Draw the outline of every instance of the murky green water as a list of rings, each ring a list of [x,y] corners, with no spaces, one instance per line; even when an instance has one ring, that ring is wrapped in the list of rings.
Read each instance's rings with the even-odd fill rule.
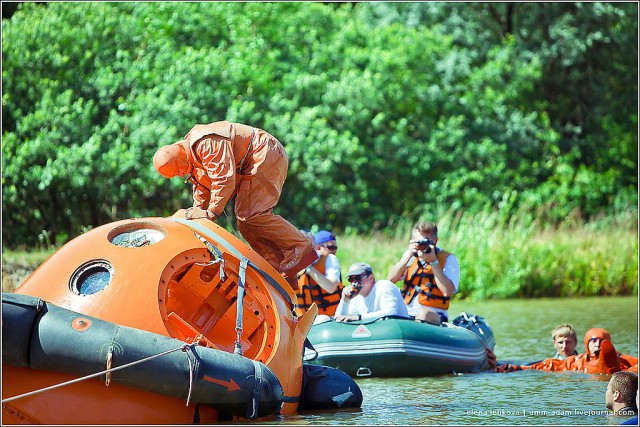
[[[357,380],[365,398],[360,411],[305,414],[274,418],[262,424],[375,425],[616,425],[625,419],[608,414],[604,405],[604,396],[609,377],[579,373],[549,373],[538,371],[521,371],[501,374],[485,372],[477,374],[451,375],[437,377],[384,379],[370,378]],[[623,353],[638,356],[638,297],[601,297],[597,298],[547,299],[474,302],[453,302],[450,311],[452,318],[462,311],[484,316],[494,331],[496,342],[495,352],[499,361],[536,361],[554,355],[549,331],[558,324],[569,321],[577,328],[579,339],[578,352],[584,352],[582,341],[585,332],[592,327],[603,327],[611,333],[614,346]]]

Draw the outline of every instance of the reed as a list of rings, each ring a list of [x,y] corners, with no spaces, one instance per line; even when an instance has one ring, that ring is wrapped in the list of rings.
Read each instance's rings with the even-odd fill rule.
[[[439,230],[439,245],[457,255],[461,265],[461,284],[456,298],[484,299],[525,298],[562,296],[629,295],[638,293],[638,240],[637,215],[634,211],[600,218],[588,223],[573,220],[555,227],[542,223],[529,214],[516,215],[506,220],[499,212],[479,214],[448,212],[436,220]],[[369,236],[355,235],[338,236],[339,255],[344,276],[349,265],[356,261],[367,261],[373,268],[377,279],[386,278],[389,269],[399,258],[407,245],[413,221],[404,219],[397,222],[393,230],[386,233],[377,232]]]
[[[2,255],[2,292],[13,292],[39,265],[53,253],[54,249],[50,248],[48,249],[39,249],[32,251],[9,251],[3,250]]]
[[[441,213],[437,219],[440,246],[456,254],[461,263],[461,280],[459,292],[455,298],[484,299],[585,296],[602,295],[638,295],[638,239],[637,212],[633,211],[602,217],[587,223],[571,220],[559,226],[549,226],[527,212],[507,218],[497,212],[480,214],[453,211]],[[372,266],[376,279],[385,279],[389,270],[407,247],[410,232],[415,220],[405,217],[394,220],[382,231],[376,231],[368,235],[347,234],[338,236],[338,254],[341,264],[344,284],[349,265],[357,261],[364,261]],[[53,252],[52,248],[30,252],[17,252],[3,251],[3,292],[11,292],[43,261]],[[426,222],[434,218],[422,217]]]

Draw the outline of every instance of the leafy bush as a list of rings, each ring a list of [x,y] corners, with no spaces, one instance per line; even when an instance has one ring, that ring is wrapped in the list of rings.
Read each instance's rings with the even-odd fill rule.
[[[301,227],[329,227],[350,233],[390,229],[400,217],[455,209],[475,214],[494,212],[504,221],[525,209],[555,224],[574,216],[586,218],[608,211],[622,212],[637,204],[637,65],[627,53],[637,51],[637,4],[512,5],[368,3],[341,6],[310,3],[161,2],[67,3],[23,3],[10,20],[3,20],[3,177],[3,245],[12,248],[37,246],[37,235],[46,232],[57,245],[91,227],[125,217],[167,215],[191,203],[189,185],[161,178],[150,165],[156,147],[182,138],[194,124],[226,119],[262,127],[283,141],[290,158],[288,179],[277,211]],[[503,8],[509,8],[521,27],[495,24]],[[513,277],[529,274],[525,268],[513,268]],[[580,90],[579,107],[571,105],[576,90]]]

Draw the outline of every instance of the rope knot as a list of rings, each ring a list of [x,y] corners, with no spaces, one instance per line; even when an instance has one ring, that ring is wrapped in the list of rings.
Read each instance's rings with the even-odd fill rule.
[[[193,347],[197,345],[197,342],[195,342],[190,344],[188,343],[184,343],[181,348],[181,349],[183,352],[187,352],[189,350]]]

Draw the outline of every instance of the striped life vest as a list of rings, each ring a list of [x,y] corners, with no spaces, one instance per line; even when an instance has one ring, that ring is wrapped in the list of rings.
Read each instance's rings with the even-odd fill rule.
[[[341,298],[343,286],[340,283],[334,292],[328,293],[304,271],[298,275],[298,286],[299,292],[296,293],[297,299],[295,310],[298,316],[302,316],[307,311],[311,304],[315,302],[318,307],[318,314],[324,314],[330,316],[334,315]],[[326,267],[326,263],[327,255],[322,255],[317,262],[312,266],[324,275]]]
[[[418,258],[415,257],[405,274],[404,283],[402,294],[407,305],[417,296],[420,304],[428,307],[432,307],[447,310],[450,303],[450,297],[445,297],[440,289],[436,285],[435,278],[431,266],[425,262],[422,264]],[[440,265],[444,268],[447,256],[451,253],[441,250],[436,254]]]

